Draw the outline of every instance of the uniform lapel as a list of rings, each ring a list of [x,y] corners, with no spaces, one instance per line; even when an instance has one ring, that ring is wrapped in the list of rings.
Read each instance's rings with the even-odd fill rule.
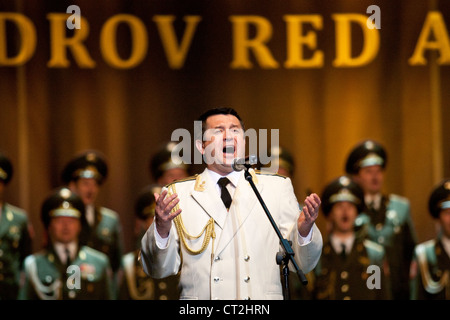
[[[191,191],[191,196],[203,209],[208,215],[214,219],[216,224],[221,230],[216,230],[217,238],[217,254],[230,243],[245,221],[253,211],[256,206],[260,206],[256,196],[249,183],[245,178],[243,173],[238,181],[229,212],[228,213],[207,171],[205,171],[197,176],[195,185]],[[252,169],[253,180],[260,194],[263,189],[263,185],[256,177]],[[234,218],[234,222],[230,221]]]
[[[57,269],[64,275],[66,270],[64,270],[65,265],[64,262],[61,261],[59,256],[56,251],[53,244],[50,243],[48,246],[47,251],[47,259],[51,264],[55,266],[56,270]]]
[[[5,203],[3,203],[2,210],[0,217],[0,238],[4,236],[7,232],[9,228],[10,224],[10,217],[12,217],[12,213],[7,209],[7,204]]]
[[[197,176],[196,183],[191,191],[191,195],[194,199],[203,209],[209,216],[213,218],[217,225],[222,229],[224,228],[225,222],[227,215],[227,211],[215,187],[212,182],[210,176],[206,170],[201,174]]]

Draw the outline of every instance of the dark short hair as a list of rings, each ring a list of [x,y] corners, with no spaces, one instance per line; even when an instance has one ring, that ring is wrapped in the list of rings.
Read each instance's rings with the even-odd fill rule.
[[[242,129],[244,129],[244,123],[243,121],[237,112],[237,111],[232,108],[226,107],[216,107],[218,108],[213,108],[208,110],[201,115],[197,120],[202,122],[202,128],[201,137],[197,136],[196,139],[198,140],[202,140],[202,138],[206,129],[206,122],[209,117],[216,115],[232,115],[236,117],[240,122]]]

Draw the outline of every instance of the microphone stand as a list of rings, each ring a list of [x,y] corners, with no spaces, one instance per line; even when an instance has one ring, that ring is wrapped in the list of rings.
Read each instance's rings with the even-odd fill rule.
[[[284,250],[284,252],[278,252],[276,256],[276,261],[278,265],[283,265],[283,269],[284,285],[283,289],[284,293],[284,300],[290,300],[289,279],[289,261],[291,261],[295,268],[298,276],[303,285],[307,285],[308,281],[303,272],[299,267],[294,258],[295,254],[291,246],[291,242],[283,237],[273,218],[263,200],[252,179],[249,169],[252,165],[245,165],[245,178],[250,184],[259,201],[265,212],[277,235]]]

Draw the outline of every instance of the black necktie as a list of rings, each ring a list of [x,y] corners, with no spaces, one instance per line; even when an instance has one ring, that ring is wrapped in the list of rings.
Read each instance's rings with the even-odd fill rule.
[[[375,201],[372,200],[368,205],[368,207],[369,211],[374,212],[376,211],[375,206]]]
[[[65,247],[66,263],[66,267],[67,267],[71,264],[70,251],[68,248],[69,247]]]
[[[230,194],[226,187],[229,182],[230,184],[230,180],[228,178],[224,177],[219,179],[218,183],[221,188],[221,198],[224,204],[228,210],[231,205],[232,199]]]
[[[344,259],[345,261],[346,257],[346,247],[344,243],[342,243],[341,246],[342,249],[341,254],[342,259]]]

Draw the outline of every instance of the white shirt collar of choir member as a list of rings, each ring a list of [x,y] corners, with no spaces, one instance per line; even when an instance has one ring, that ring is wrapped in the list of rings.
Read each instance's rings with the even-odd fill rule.
[[[60,261],[64,263],[67,259],[66,254],[66,248],[69,249],[70,255],[70,260],[73,261],[75,257],[75,255],[77,251],[77,246],[78,248],[76,241],[74,241],[67,244],[66,244],[59,242],[54,242],[54,249],[60,259]]]
[[[355,239],[355,235],[353,234],[350,236],[343,239],[336,237],[331,234],[330,237],[330,241],[333,248],[337,254],[340,254],[342,250],[342,244],[344,244],[346,249],[345,249],[346,254],[350,254]]]
[[[92,226],[94,224],[95,220],[95,209],[93,205],[87,205],[86,208],[85,212],[86,214],[86,219],[89,225]]]
[[[374,206],[374,207],[377,211],[379,209],[381,205],[382,195],[383,194],[379,193],[375,195],[372,195],[366,194],[364,197],[366,205],[367,205],[368,207],[373,200]]]

